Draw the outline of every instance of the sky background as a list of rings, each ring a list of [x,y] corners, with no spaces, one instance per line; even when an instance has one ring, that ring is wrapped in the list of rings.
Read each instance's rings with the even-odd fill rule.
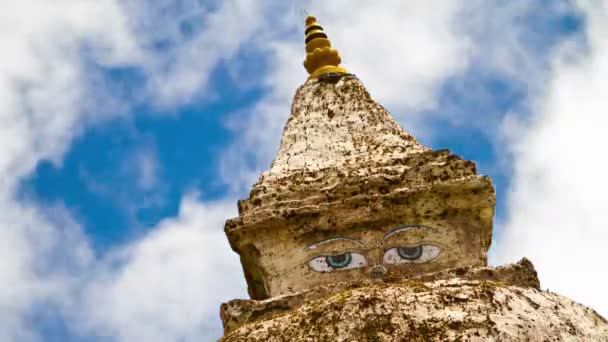
[[[236,216],[236,200],[245,197],[261,171],[268,168],[277,150],[295,89],[305,81],[303,32],[304,8],[315,14],[342,55],[345,67],[362,80],[375,99],[389,110],[401,125],[429,147],[446,148],[477,163],[479,172],[491,176],[497,188],[497,210],[490,263],[498,265],[529,257],[538,269],[542,287],[567,296],[608,315],[605,265],[608,237],[604,215],[608,207],[605,153],[608,123],[608,1],[476,0],[377,1],[349,0],[316,1],[188,0],[0,0],[0,207],[0,341],[213,341],[222,335],[218,304],[233,298],[246,298],[246,287],[237,256],[231,252],[223,232],[224,220]]]

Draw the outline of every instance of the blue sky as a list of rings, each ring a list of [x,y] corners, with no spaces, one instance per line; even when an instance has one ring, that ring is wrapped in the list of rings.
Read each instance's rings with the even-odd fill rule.
[[[226,121],[245,112],[264,96],[263,85],[252,83],[242,87],[229,74],[230,63],[220,63],[210,69],[211,97],[195,92],[192,101],[165,110],[154,108],[142,103],[119,114],[119,118],[89,128],[75,138],[59,166],[44,160],[39,163],[31,176],[24,180],[23,189],[40,201],[51,204],[62,203],[82,222],[96,249],[102,251],[116,244],[128,242],[135,233],[141,233],[165,218],[177,215],[180,199],[189,192],[198,191],[202,200],[216,200],[230,196],[247,197],[247,190],[232,194],[219,173],[223,171],[218,165],[225,146],[234,142],[239,130],[231,130]],[[482,112],[487,114],[486,120],[496,120],[502,113],[520,109],[527,95],[524,87],[498,74],[474,65],[444,82],[439,90],[438,107],[433,111],[458,115],[458,111]],[[491,175],[497,184],[499,196],[504,194],[509,182],[504,170],[495,166],[504,156],[498,155],[489,136],[480,131],[484,128],[463,120],[459,122],[434,118],[433,113],[424,113],[431,118],[425,123],[441,133],[422,139],[425,144],[435,149],[448,148],[460,155],[477,162],[481,173]],[[561,38],[577,33],[582,19],[575,12],[537,20],[538,13],[528,13],[529,18],[521,18],[529,33],[526,44],[535,45],[539,58],[549,58],[551,50]],[[143,86],[138,70],[109,68],[100,71],[110,87],[120,89],[123,97]],[[138,175],[130,161],[139,153],[151,154],[154,159],[156,179],[151,187],[143,190],[137,183]],[[264,56],[244,45],[233,63],[246,63],[241,72],[245,74],[256,74],[260,65],[250,58],[259,58],[262,65]],[[482,99],[463,96],[467,89],[481,89],[486,97]],[[189,20],[178,26],[187,27],[192,25]]]
[[[606,3],[581,1],[403,2],[379,1],[373,5],[357,1],[264,3],[245,0],[213,4],[203,1],[100,1],[96,4],[73,0],[54,8],[31,0],[14,9],[13,29],[0,28],[0,37],[14,37],[6,46],[8,66],[0,67],[0,122],[8,123],[0,131],[0,176],[0,230],[8,248],[3,256],[8,279],[17,289],[0,292],[0,341],[43,341],[212,340],[222,335],[217,306],[224,300],[246,296],[238,258],[231,253],[223,235],[223,221],[236,214],[236,199],[245,198],[257,175],[271,164],[294,91],[307,78],[303,66],[303,6],[314,12],[341,53],[347,69],[360,77],[374,97],[423,143],[435,149],[446,148],[477,163],[479,172],[491,176],[497,188],[498,200],[492,263],[498,264],[529,256],[537,264],[543,284],[607,313],[608,298],[597,299],[599,288],[562,279],[561,267],[575,268],[581,259],[588,264],[575,277],[599,284],[601,278],[586,278],[602,250],[594,244],[606,239],[597,209],[608,203],[585,189],[608,189],[606,182],[590,182],[588,169],[602,169],[594,153],[606,144],[596,129],[601,126],[603,72],[608,69],[600,60],[608,44],[597,38],[606,32]],[[575,242],[588,247],[570,259],[562,260],[560,250],[578,230],[587,236]],[[558,212],[568,213],[569,220],[554,219]]]

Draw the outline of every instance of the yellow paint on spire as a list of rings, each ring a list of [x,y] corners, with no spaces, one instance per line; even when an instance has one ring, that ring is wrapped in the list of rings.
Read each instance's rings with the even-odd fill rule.
[[[329,40],[323,29],[318,23],[315,17],[309,15],[306,19],[306,27],[305,32],[306,38],[305,42],[307,55],[303,64],[310,75],[310,78],[316,78],[324,74],[331,73],[347,73],[347,71],[339,66],[341,62],[341,58],[337,50],[332,48]]]

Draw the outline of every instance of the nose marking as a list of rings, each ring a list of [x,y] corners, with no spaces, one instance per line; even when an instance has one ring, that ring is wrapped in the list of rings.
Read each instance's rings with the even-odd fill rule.
[[[387,270],[384,266],[380,265],[377,265],[373,267],[370,272],[370,276],[374,279],[377,279],[382,277],[387,271]]]

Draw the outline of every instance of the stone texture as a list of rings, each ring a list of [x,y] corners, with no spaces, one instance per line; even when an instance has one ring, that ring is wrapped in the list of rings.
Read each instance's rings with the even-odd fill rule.
[[[228,333],[246,324],[253,323],[297,308],[307,301],[325,297],[340,292],[345,289],[352,289],[377,284],[379,281],[367,280],[343,282],[322,286],[292,294],[284,295],[261,301],[236,299],[222,305],[221,310],[221,316],[225,332]],[[540,288],[537,274],[531,262],[524,258],[518,263],[496,268],[488,267],[469,267],[450,269],[431,273],[416,275],[406,279],[385,279],[386,283],[393,283],[398,280],[405,281],[411,281],[415,284],[422,282],[430,282],[455,278],[467,280],[486,280],[524,287]]]
[[[309,296],[302,294],[278,297],[264,301],[234,301],[223,306],[222,311],[227,333],[221,341],[229,342],[244,341],[608,341],[608,322],[592,310],[553,293],[539,290],[536,274],[528,261],[524,260],[518,264],[500,268],[464,268],[445,271],[397,283],[324,287],[313,290],[317,295]],[[230,319],[247,317],[246,321],[236,322]]]
[[[329,74],[316,79],[309,79],[296,93],[290,116],[284,130],[280,149],[269,171],[265,172],[254,186],[248,199],[239,202],[239,217],[228,221],[225,229],[232,247],[240,255],[252,299],[262,299],[303,290],[316,286],[352,279],[368,278],[371,267],[380,263],[378,256],[369,256],[380,251],[359,251],[369,258],[369,267],[355,272],[337,272],[321,275],[313,273],[306,264],[313,255],[303,252],[306,246],[323,239],[344,235],[375,244],[389,230],[402,225],[414,224],[432,227],[438,231],[432,242],[442,246],[443,252],[435,263],[390,270],[403,276],[461,266],[484,266],[490,242],[495,200],[494,190],[489,178],[477,175],[474,163],[462,159],[446,150],[435,151],[423,146],[399,126],[385,109],[374,101],[357,78],[349,74]]]
[[[390,165],[394,159],[404,158],[409,155],[430,150],[418,142],[413,136],[402,129],[394,120],[387,111],[374,101],[359,80],[352,75],[332,75],[333,79],[324,78],[308,80],[298,91],[292,106],[292,113],[286,124],[280,148],[269,172],[264,178],[277,178],[295,171],[317,171],[334,167],[357,169],[363,166],[373,166]]]
[[[285,127],[279,151],[269,171],[264,172],[252,190],[249,199],[238,204],[242,215],[246,216],[249,223],[265,219],[264,212],[269,209],[310,206],[357,192],[363,194],[386,194],[398,188],[411,191],[438,183],[477,178],[486,179],[476,175],[475,165],[445,150],[435,152],[423,146],[412,136],[398,125],[387,111],[373,100],[362,84],[354,75],[332,74],[316,79],[309,79],[296,93],[290,115]]]

